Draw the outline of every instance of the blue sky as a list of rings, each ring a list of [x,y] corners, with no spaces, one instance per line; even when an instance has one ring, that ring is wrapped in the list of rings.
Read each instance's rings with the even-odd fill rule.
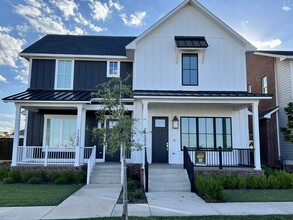
[[[0,0],[0,98],[5,97],[26,90],[27,86],[28,70],[28,62],[19,57],[18,53],[31,44],[48,33],[67,34],[112,35],[124,35],[137,36],[140,34],[182,2],[184,0],[63,0]],[[259,49],[280,50],[293,50],[293,0],[197,0],[204,6],[228,25],[252,43]],[[12,131],[14,124],[14,104],[6,104],[0,101],[0,131]]]

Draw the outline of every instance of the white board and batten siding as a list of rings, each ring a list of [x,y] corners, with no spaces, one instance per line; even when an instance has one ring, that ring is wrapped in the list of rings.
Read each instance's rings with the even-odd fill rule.
[[[234,37],[214,21],[202,13],[197,8],[187,5],[162,23],[137,42],[135,48],[134,71],[134,82],[133,84],[134,90],[169,90],[228,91],[246,91],[246,76],[245,45]],[[199,86],[182,86],[181,57],[181,53],[198,53],[199,63],[198,78]],[[174,38],[176,36],[204,36],[210,46],[204,50],[183,50],[177,49]]]
[[[281,62],[279,58],[276,58],[276,69],[277,75],[276,73],[277,91],[277,97],[279,109],[278,115],[279,117],[279,126],[284,128],[287,124],[287,116],[285,111],[284,110],[288,103],[293,101],[293,83],[292,79],[293,75],[293,61],[282,61]],[[293,164],[293,148],[292,144],[285,141],[282,133],[280,131],[280,146],[281,156],[283,160],[288,160],[285,162],[292,164]]]

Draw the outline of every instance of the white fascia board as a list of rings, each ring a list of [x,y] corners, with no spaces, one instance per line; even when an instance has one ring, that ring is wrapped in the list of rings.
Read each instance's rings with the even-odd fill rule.
[[[278,111],[279,109],[279,107],[277,108],[263,116],[262,118],[270,119],[272,114]]]
[[[31,104],[35,105],[36,106],[44,104],[49,104],[51,106],[52,104],[56,104],[56,106],[64,106],[64,104],[75,104],[75,107],[78,104],[90,104],[90,101],[57,101],[41,101],[25,100],[5,100],[2,102],[9,103],[15,103],[21,105],[23,104],[27,106]]]
[[[226,24],[202,5],[196,0],[185,0],[179,5],[162,18],[153,25],[134,40],[126,46],[126,49],[135,49],[136,43],[146,36],[147,34],[151,32],[158,27],[173,15],[181,9],[188,4],[190,4],[194,7],[196,7],[201,10],[201,12],[213,21],[218,25],[223,28],[223,30],[230,34],[233,37],[244,45],[246,46],[246,50],[250,51],[251,50],[256,50],[257,48],[235,31]]]
[[[281,61],[289,59],[293,59],[293,56],[287,56],[274,54],[266,53],[259,52],[255,51],[254,54],[257,55],[265,56],[269,57],[280,58],[280,62]]]
[[[127,60],[127,56],[119,56],[101,55],[81,55],[63,54],[54,54],[30,53],[21,53],[19,54],[21,57],[38,58],[38,57],[41,58],[47,57],[52,58],[72,58],[89,59],[106,59],[123,60]]]
[[[135,100],[133,98],[129,98],[127,99],[122,99],[122,102],[130,102]],[[100,98],[93,98],[93,100],[92,98],[90,102],[98,101],[102,101],[104,99]]]

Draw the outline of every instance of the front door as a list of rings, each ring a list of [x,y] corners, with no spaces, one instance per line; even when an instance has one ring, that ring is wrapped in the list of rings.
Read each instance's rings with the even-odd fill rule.
[[[120,149],[119,149],[112,155],[108,154],[106,150],[105,158],[105,161],[118,162],[120,161]],[[112,128],[117,122],[117,120],[115,119],[107,119],[106,122],[106,138],[108,138],[107,135],[108,130]],[[106,146],[109,147],[111,146]]]
[[[169,148],[168,137],[168,117],[153,117],[152,120],[152,163],[168,163],[168,152]]]

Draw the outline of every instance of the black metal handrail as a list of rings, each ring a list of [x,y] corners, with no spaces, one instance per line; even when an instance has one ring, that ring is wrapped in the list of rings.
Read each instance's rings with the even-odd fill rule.
[[[148,185],[149,169],[149,164],[147,158],[147,151],[145,147],[145,170],[144,168],[145,176],[145,192],[148,192],[148,187],[149,183]]]
[[[244,167],[242,168],[249,167],[253,168],[255,167],[254,162],[254,149],[235,148],[231,148],[225,149],[227,148],[218,147],[220,148],[186,148],[187,151],[190,157],[192,162],[198,167],[219,167],[220,170],[224,167]]]
[[[190,156],[186,147],[185,146],[183,147],[184,155],[183,153],[184,168],[187,171],[189,179],[191,186],[191,192],[195,192],[195,187],[194,170],[194,164],[191,160]]]

